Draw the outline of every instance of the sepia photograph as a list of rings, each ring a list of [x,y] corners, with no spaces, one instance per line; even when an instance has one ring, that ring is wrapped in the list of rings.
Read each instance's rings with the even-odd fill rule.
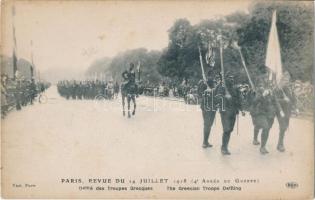
[[[0,48],[1,68],[1,197],[5,199],[200,199],[250,199],[263,200],[270,199],[297,200],[314,198],[314,87],[313,83],[314,63],[314,1],[184,0],[138,0],[3,0],[1,4],[1,44]]]

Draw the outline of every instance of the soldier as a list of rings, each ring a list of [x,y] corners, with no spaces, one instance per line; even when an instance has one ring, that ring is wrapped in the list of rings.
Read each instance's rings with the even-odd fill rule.
[[[134,64],[132,63],[130,63],[130,67],[128,73],[128,78],[130,83],[135,84],[136,77],[135,68]]]
[[[16,110],[21,110],[21,104],[22,94],[22,90],[21,81],[19,80],[17,80],[15,87],[14,95],[16,102]]]
[[[138,89],[138,87],[136,83],[136,75],[134,67],[135,69],[135,67],[133,63],[130,63],[130,67],[129,69],[124,71],[122,74],[123,79],[122,88],[120,89],[124,90],[126,88],[134,88],[133,90],[137,91]]]
[[[123,71],[122,75],[122,79],[121,88],[123,90],[125,86],[126,86],[129,81],[129,74],[128,70],[124,70],[126,71]]]
[[[122,101],[123,109],[123,114],[125,117],[125,112],[124,108],[125,102],[125,98],[127,98],[128,106],[128,118],[130,118],[131,117],[130,112],[130,101],[132,101],[134,105],[134,109],[133,110],[132,115],[135,115],[136,105],[136,101],[135,97],[138,96],[138,88],[136,82],[135,83],[136,75],[134,69],[134,64],[132,63],[130,63],[130,67],[128,71],[124,71],[122,74],[123,80],[124,78],[121,88]]]
[[[107,91],[107,98],[109,99],[113,99],[114,95],[114,85],[112,80],[110,80],[107,85],[106,87]]]
[[[279,130],[280,128],[277,149],[280,153],[285,151],[284,143],[284,139],[285,133],[288,128],[292,111],[296,112],[297,113],[299,112],[297,108],[296,107],[296,103],[297,101],[295,95],[293,91],[290,87],[290,75],[288,71],[285,71],[281,80],[280,81],[278,88],[276,88],[275,92],[275,96],[278,100],[279,104],[280,107],[281,105],[281,110],[277,109],[276,116],[279,123]],[[283,111],[283,115],[280,114],[281,111]]]
[[[222,108],[220,111],[221,121],[223,129],[222,141],[221,152],[224,155],[230,155],[230,153],[228,149],[228,145],[230,140],[230,136],[234,128],[235,123],[236,119],[236,116],[239,112],[239,110],[242,110],[241,106],[239,93],[237,88],[234,83],[234,77],[231,73],[227,73],[226,76],[226,80],[224,88],[220,85],[222,87],[222,91],[221,94],[224,94],[223,101],[224,111]]]
[[[116,80],[114,87],[115,98],[119,97],[118,96],[119,90],[119,85],[117,81]]]
[[[33,102],[35,99],[37,93],[35,81],[34,79],[31,80],[30,89],[30,103],[33,104]]]
[[[66,99],[69,100],[71,96],[71,86],[69,81],[66,81],[65,86],[64,85],[65,91]],[[42,93],[42,87],[40,86],[41,87],[40,90]]]
[[[210,131],[214,121],[215,117],[216,110],[214,110],[211,106],[210,102],[212,89],[214,89],[215,85],[215,77],[216,73],[214,71],[210,70],[207,75],[207,79],[206,81],[202,80],[198,83],[198,93],[200,105],[202,111],[203,121],[203,142],[202,147],[205,148],[211,148],[213,145],[210,144],[208,140],[209,140]]]
[[[7,76],[5,75],[1,75],[1,111],[2,117],[4,117],[8,110],[7,97]]]
[[[123,81],[128,81],[128,70],[125,70],[122,74]]]
[[[219,110],[223,129],[221,152],[224,155],[230,155],[228,148],[229,140],[235,124],[236,116],[241,108],[237,89],[234,85],[234,79],[233,74],[227,73],[226,78],[226,85],[223,85],[222,80],[220,73],[211,70],[208,74],[207,80],[206,84],[204,81],[199,82],[198,92],[200,99],[203,118],[204,123],[203,134],[204,135],[202,148],[207,148],[212,146],[208,141],[211,128],[213,124],[217,110]]]
[[[250,111],[254,127],[254,134],[253,145],[259,145],[258,136],[260,130],[262,129],[260,153],[264,155],[265,154],[269,153],[266,148],[266,144],[268,140],[270,130],[273,124],[277,109],[275,96],[273,94],[270,82],[268,79],[269,75],[267,68],[263,66],[260,70],[261,75],[257,77],[255,94]]]

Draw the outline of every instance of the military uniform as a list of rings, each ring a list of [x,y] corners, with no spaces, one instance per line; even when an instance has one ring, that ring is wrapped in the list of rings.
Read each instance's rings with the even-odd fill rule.
[[[238,93],[236,89],[232,80],[234,76],[230,75],[227,76],[228,79],[225,87],[222,83],[220,73],[212,71],[208,75],[207,84],[203,81],[199,81],[198,92],[199,98],[200,98],[202,114],[204,123],[203,132],[203,148],[212,147],[212,146],[208,141],[210,133],[211,128],[213,124],[217,110],[219,110],[221,117],[221,121],[223,129],[222,142],[221,151],[223,155],[229,155],[228,146],[230,138],[231,133],[233,130],[237,113],[240,108],[239,104],[239,100]],[[229,93],[231,97],[227,99],[226,95]]]
[[[134,64],[132,63],[129,65],[131,66],[129,70],[128,71],[126,70],[122,73],[123,81],[122,86],[122,90],[128,89],[129,93],[136,94],[138,93],[138,87],[136,83],[136,74],[134,70]]]
[[[21,81],[17,81],[14,93],[15,98],[16,102],[16,110],[21,110],[22,94],[22,90]]]
[[[8,110],[7,97],[7,89],[6,78],[2,77],[1,78],[1,112],[3,118]]]
[[[273,93],[273,89],[268,79],[268,74],[269,73],[265,72],[257,78],[256,84],[257,86],[251,108],[250,107],[250,112],[254,126],[254,136],[253,145],[259,145],[258,138],[259,131],[262,129],[261,139],[261,143],[260,152],[263,154],[267,154],[268,152],[266,148],[266,144],[268,140],[270,130],[273,124],[277,111],[277,103],[275,97]]]
[[[119,92],[119,85],[117,81],[114,86],[114,92],[116,96],[116,98]]]
[[[279,86],[275,91],[275,96],[279,102],[279,106],[281,106],[281,110],[283,113],[283,115],[281,115],[279,110],[277,110],[276,115],[277,119],[279,123],[279,137],[277,146],[277,150],[281,152],[285,152],[284,142],[284,138],[286,130],[288,129],[291,115],[291,111],[293,110],[297,111],[296,105],[297,101],[296,97],[293,91],[290,87],[290,75],[288,72],[284,72],[283,76],[279,84]]]
[[[231,154],[230,153],[228,149],[228,146],[230,139],[231,134],[234,128],[235,123],[236,119],[236,116],[239,112],[239,110],[242,110],[241,105],[238,89],[234,84],[234,78],[232,74],[227,74],[226,77],[226,84],[223,90],[222,94],[226,95],[225,96],[224,99],[224,103],[225,105],[224,110],[220,110],[221,120],[222,125],[223,129],[222,142],[221,150],[222,154],[227,155]],[[231,97],[227,97],[227,91],[230,96]]]
[[[216,110],[212,107],[212,98],[211,96],[212,90],[210,89],[214,89],[215,85],[215,75],[216,75],[213,71],[209,71],[207,78],[207,83],[203,80],[199,81],[198,86],[198,95],[203,118],[203,142],[202,147],[205,148],[212,147],[212,146],[208,141],[210,133],[215,117]]]

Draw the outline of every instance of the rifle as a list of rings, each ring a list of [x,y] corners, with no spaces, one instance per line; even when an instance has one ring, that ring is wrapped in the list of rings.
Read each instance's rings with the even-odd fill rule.
[[[222,35],[221,33],[220,40],[220,55],[221,67],[222,81],[225,88],[225,92],[226,92],[225,96],[227,99],[231,99],[232,96],[231,95],[229,91],[226,86],[225,79],[225,75],[223,61],[223,54],[222,39]]]
[[[241,46],[240,48],[234,40],[233,46],[236,50],[237,49],[240,55],[242,63],[248,78],[250,84],[252,89],[255,91],[255,87],[253,83],[249,73],[244,59],[241,51]]]

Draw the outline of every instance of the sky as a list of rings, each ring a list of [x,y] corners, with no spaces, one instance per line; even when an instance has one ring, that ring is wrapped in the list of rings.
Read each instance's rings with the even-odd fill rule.
[[[94,60],[104,57],[111,57],[126,50],[143,47],[152,50],[160,50],[168,46],[168,29],[172,26],[176,19],[182,18],[186,18],[193,24],[199,23],[202,19],[211,19],[229,14],[238,11],[242,11],[247,12],[250,2],[246,1],[190,1],[185,1],[75,1],[15,1],[6,2],[2,20],[3,20],[2,42],[4,55],[12,55],[13,38],[12,35],[12,22],[14,22],[16,28],[17,48],[17,54],[19,58],[24,58],[29,60],[33,51],[34,63],[37,69],[44,73],[51,75],[55,73],[65,74],[74,72],[79,73],[84,72]],[[15,13],[14,20],[12,20],[12,3],[15,3]],[[34,43],[31,47],[31,39]]]

